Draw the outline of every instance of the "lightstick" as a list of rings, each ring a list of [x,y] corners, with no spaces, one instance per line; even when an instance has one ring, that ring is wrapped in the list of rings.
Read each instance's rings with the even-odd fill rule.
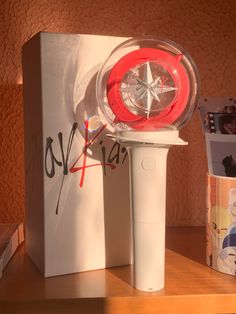
[[[193,61],[189,55],[176,44],[170,41],[162,40],[152,37],[145,37],[137,39],[129,39],[114,49],[98,73],[96,90],[98,102],[103,113],[114,132],[110,136],[124,145],[129,153],[133,240],[134,288],[145,291],[155,291],[164,288],[165,232],[166,184],[166,162],[169,149],[172,145],[183,145],[188,144],[179,138],[179,130],[191,116],[196,107],[198,95],[198,73]]]

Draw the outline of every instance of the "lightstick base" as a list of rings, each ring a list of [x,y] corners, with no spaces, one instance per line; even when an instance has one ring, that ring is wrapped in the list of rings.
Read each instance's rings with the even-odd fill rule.
[[[166,198],[166,166],[167,156],[169,149],[172,145],[186,145],[187,143],[180,139],[177,131],[149,132],[123,132],[111,135],[112,137],[122,143],[128,150],[130,162],[130,183],[132,214],[133,246],[133,286],[137,289],[143,291],[158,291],[164,287],[165,241],[165,220]]]

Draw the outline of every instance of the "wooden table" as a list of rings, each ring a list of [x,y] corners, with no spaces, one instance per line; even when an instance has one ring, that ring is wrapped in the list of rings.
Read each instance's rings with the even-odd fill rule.
[[[31,313],[38,313],[42,314],[53,313],[80,313],[85,314],[90,313],[117,314],[136,313],[140,314],[165,313],[236,313],[236,277],[219,273],[205,266],[205,241],[204,228],[198,227],[183,227],[181,228],[168,228],[166,243],[166,282],[165,289],[155,293],[147,293],[141,292],[131,287],[131,267],[127,266],[87,272],[44,279],[24,252],[24,245],[21,246],[5,270],[0,283],[0,313]]]

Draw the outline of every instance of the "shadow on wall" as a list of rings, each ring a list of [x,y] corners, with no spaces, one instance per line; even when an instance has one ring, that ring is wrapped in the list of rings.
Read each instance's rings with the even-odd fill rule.
[[[204,265],[206,265],[206,236],[204,227],[169,227],[166,231],[166,248],[184,256]],[[189,240],[191,236],[191,243]]]
[[[23,85],[19,84],[4,84],[0,86],[0,123],[1,127],[0,138],[0,196],[1,203],[0,208],[0,221],[3,223],[10,223],[24,221],[24,146],[23,105],[22,107],[23,99]]]

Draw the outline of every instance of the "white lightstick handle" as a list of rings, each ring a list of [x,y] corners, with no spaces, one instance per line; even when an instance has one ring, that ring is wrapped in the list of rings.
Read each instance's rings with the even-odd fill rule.
[[[164,288],[165,258],[165,220],[166,198],[166,163],[169,145],[158,147],[154,147],[146,146],[133,146],[127,147],[129,152],[130,162],[130,174],[131,196],[132,211],[133,233],[133,248],[134,278],[134,287],[143,291],[156,291]]]

